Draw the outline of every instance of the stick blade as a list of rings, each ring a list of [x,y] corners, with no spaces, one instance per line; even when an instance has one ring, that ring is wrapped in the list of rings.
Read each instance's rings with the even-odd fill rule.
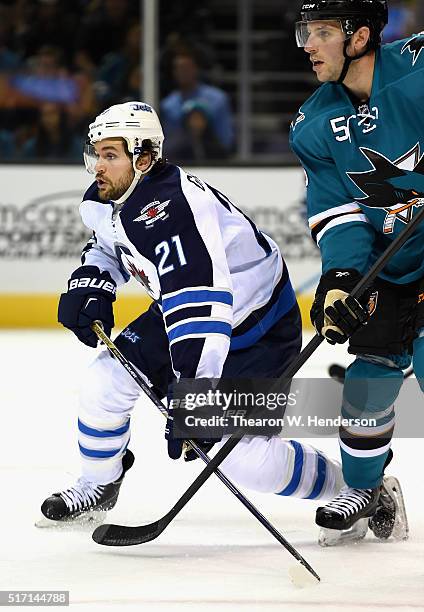
[[[301,563],[294,563],[289,566],[288,572],[290,579],[295,586],[299,588],[304,588],[312,585],[316,585],[320,583],[320,578],[312,568],[308,567]]]
[[[107,546],[131,546],[145,543],[155,539],[163,530],[158,520],[153,523],[146,525],[132,527],[113,524],[105,524],[96,528],[92,534],[92,538],[96,543]]]

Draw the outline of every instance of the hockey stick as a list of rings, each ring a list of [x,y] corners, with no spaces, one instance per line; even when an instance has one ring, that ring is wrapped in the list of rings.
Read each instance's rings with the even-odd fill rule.
[[[126,546],[144,543],[152,540],[159,536],[175,516],[174,511],[175,507],[160,520],[150,525],[135,527],[122,526],[111,524],[105,524],[96,528],[92,535],[93,540],[97,543],[109,546]],[[224,484],[276,539],[281,544],[318,580],[320,580],[318,575],[304,558],[300,554],[284,537],[238,489],[220,470],[216,468],[215,473]],[[119,350],[113,342],[105,333],[100,322],[94,322],[92,328],[98,337],[105,345],[114,358],[118,360],[132,377],[141,389],[165,417],[167,417],[167,411],[162,403],[133,366]],[[208,466],[212,461],[194,441],[188,439],[187,443]],[[188,502],[191,496],[187,496]]]
[[[127,545],[128,533],[132,536],[141,537],[141,542],[147,542],[158,536],[188,502],[237,444],[239,440],[240,430],[230,437],[218,452],[211,460],[173,507],[166,515],[157,521],[148,525],[136,527],[122,527],[116,526],[116,532],[117,536],[116,545]],[[359,298],[367,286],[384,267],[390,258],[402,247],[424,216],[424,206],[380,257],[368,272],[354,288],[350,295]],[[324,337],[317,333],[285,371],[279,380],[290,379],[294,376],[323,341]],[[103,539],[108,526],[98,527],[99,539]]]
[[[343,384],[345,380],[346,371],[345,367],[339,364],[331,364],[328,369],[328,373],[331,378],[341,384]],[[413,367],[411,366],[405,370],[404,375],[404,379],[409,378],[414,372]]]

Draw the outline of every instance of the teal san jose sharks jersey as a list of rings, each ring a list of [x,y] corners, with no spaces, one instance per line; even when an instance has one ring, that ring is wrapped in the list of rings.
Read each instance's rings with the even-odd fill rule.
[[[292,148],[301,162],[306,173],[308,220],[312,236],[320,248],[324,273],[333,268],[354,268],[364,274],[424,203],[424,32],[410,38],[382,46],[377,52],[371,94],[368,104],[355,107],[344,86],[333,83],[326,83],[320,86],[301,108],[291,127],[290,138]],[[399,252],[389,262],[380,276],[394,283],[408,283],[424,277],[424,224],[421,224]]]

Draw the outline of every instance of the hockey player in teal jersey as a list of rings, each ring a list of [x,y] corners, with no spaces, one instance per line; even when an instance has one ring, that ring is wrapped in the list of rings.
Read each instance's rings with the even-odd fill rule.
[[[381,486],[384,469],[391,457],[390,448],[394,425],[394,403],[403,382],[403,370],[414,360],[415,373],[424,391],[424,225],[420,226],[399,252],[393,256],[360,303],[347,296],[359,280],[424,203],[424,52],[424,32],[390,44],[381,46],[381,33],[388,20],[387,0],[321,0],[304,4],[296,28],[297,43],[308,55],[317,78],[322,84],[300,109],[291,126],[291,145],[306,173],[308,218],[311,234],[321,251],[322,273],[311,311],[313,325],[331,343],[343,343],[350,337],[349,352],[358,355],[347,371],[342,410],[343,416],[366,415],[376,419],[375,427],[356,427],[339,430],[344,479],[348,486],[332,501],[317,510],[316,522],[323,527],[341,530],[375,514],[376,507],[385,503],[387,490]],[[403,507],[396,518],[402,538],[408,533]],[[371,517],[370,526],[377,535],[383,527]]]

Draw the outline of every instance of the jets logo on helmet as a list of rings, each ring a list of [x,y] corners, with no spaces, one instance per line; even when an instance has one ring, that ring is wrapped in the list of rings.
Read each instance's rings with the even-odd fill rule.
[[[141,103],[139,104],[137,103],[132,105],[133,110],[139,110],[153,113],[153,111],[152,107],[145,103]]]

